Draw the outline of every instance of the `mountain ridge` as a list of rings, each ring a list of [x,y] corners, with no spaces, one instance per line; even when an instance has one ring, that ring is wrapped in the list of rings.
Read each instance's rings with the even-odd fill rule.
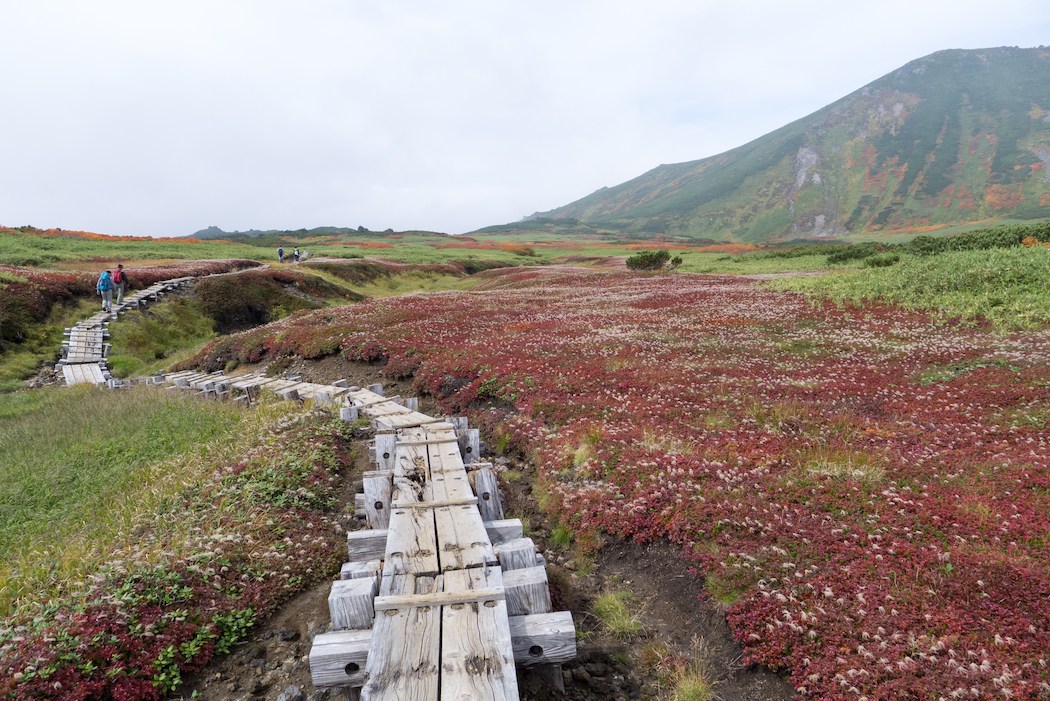
[[[828,239],[864,232],[927,230],[980,221],[1050,218],[1050,47],[984,49],[949,49],[912,61],[815,112],[734,149],[702,159],[658,166],[619,185],[604,187],[572,203],[523,219],[569,220],[627,235],[763,242],[800,238]]]

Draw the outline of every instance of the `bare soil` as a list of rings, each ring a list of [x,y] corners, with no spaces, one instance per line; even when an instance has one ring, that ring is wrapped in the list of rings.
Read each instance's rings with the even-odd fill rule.
[[[518,671],[522,701],[583,701],[672,698],[671,680],[658,661],[672,655],[694,660],[714,684],[716,698],[722,701],[788,701],[796,697],[786,678],[763,668],[742,666],[740,649],[733,641],[720,606],[703,594],[702,578],[692,573],[675,548],[665,543],[642,545],[619,541],[607,542],[593,561],[577,559],[571,550],[558,550],[549,542],[553,526],[538,507],[531,490],[534,467],[519,458],[495,457],[507,518],[520,517],[540,551],[545,554],[556,609],[571,611],[578,630],[578,657],[562,667],[563,692],[537,674]],[[335,691],[314,688],[310,680],[308,656],[313,636],[329,629],[327,602],[330,583],[324,580],[285,604],[278,612],[257,626],[236,650],[187,680],[175,699],[321,701],[342,697]],[[644,632],[624,639],[608,634],[590,608],[595,598],[605,590],[629,591],[638,603],[636,614]],[[353,385],[364,386],[381,381],[375,367],[336,357],[294,364],[285,372],[302,374],[304,380],[322,382],[346,379]],[[347,529],[364,527],[349,515],[355,485],[366,468],[366,450],[360,449],[345,472],[339,508],[346,513]],[[410,381],[383,381],[386,395],[414,396]],[[430,398],[421,396],[421,411],[435,415],[441,414]]]

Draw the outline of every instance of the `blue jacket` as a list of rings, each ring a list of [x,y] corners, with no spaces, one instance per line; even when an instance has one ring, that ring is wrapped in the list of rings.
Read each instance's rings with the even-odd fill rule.
[[[112,280],[109,271],[103,271],[100,275],[97,285],[97,290],[100,291],[112,290]]]

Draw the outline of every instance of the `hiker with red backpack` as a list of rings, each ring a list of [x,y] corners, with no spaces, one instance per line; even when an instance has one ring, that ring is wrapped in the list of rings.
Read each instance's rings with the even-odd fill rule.
[[[124,272],[122,264],[118,264],[117,268],[113,273],[112,280],[116,294],[116,304],[119,306],[122,302],[128,281],[127,274]]]

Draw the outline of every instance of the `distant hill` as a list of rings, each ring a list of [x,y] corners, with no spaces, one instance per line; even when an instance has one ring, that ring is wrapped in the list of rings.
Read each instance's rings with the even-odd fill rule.
[[[600,190],[571,204],[527,218],[517,226],[529,230],[529,220],[574,220],[574,224],[643,238],[655,235],[752,242],[835,237],[858,232],[933,229],[979,221],[1050,218],[1050,47],[942,51],[912,62],[811,115],[728,152],[700,160],[660,166],[628,182]]]
[[[187,238],[214,240],[220,239],[257,245],[275,245],[283,243],[289,244],[330,240],[367,238],[372,239],[387,237],[399,238],[408,234],[441,237],[449,236],[443,233],[424,231],[396,232],[392,229],[381,231],[371,231],[363,227],[354,228],[340,227],[318,227],[311,229],[285,230],[252,230],[227,232],[216,226],[211,226],[194,233]]]

